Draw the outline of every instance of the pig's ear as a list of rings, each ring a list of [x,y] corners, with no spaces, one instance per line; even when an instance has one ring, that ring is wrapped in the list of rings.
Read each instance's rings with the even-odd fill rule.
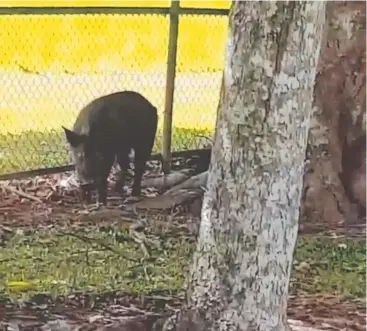
[[[64,127],[61,128],[63,128],[68,142],[72,147],[76,147],[84,142],[86,142],[85,141],[87,137],[84,135],[80,135]]]

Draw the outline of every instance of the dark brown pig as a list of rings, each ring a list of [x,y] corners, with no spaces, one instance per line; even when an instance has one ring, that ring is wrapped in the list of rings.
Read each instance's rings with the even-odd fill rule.
[[[147,99],[137,92],[129,91],[122,91],[97,98],[85,106],[79,113],[72,130],[63,127],[70,149],[82,190],[88,194],[88,202],[90,202],[90,192],[92,188],[97,187],[99,203],[106,204],[107,192],[107,179],[115,159],[121,167],[120,178],[116,181],[115,190],[122,193],[129,164],[129,154],[132,148],[135,156],[134,161],[135,170],[132,196],[139,196],[141,192],[141,180],[147,161],[150,157],[156,134],[158,117],[156,108]]]

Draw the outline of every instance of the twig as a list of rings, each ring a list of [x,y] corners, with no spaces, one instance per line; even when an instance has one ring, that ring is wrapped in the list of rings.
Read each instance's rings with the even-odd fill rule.
[[[10,186],[6,185],[2,185],[2,187],[12,193],[14,193],[20,196],[34,201],[40,203],[42,203],[42,200],[34,196],[24,192],[16,189]]]
[[[76,215],[72,217],[73,220],[82,221],[86,220],[87,221],[99,221],[103,219],[111,221],[116,221],[126,223],[130,225],[137,220],[133,217],[132,218],[132,213],[119,209],[105,208],[100,209],[91,211],[90,209],[81,211]]]
[[[151,256],[149,247],[146,243],[146,238],[144,234],[145,233],[135,231],[131,229],[131,235],[133,239],[140,247],[146,257],[150,257]]]
[[[76,238],[88,243],[96,243],[98,244],[107,250],[112,252],[120,256],[129,261],[134,262],[139,262],[135,259],[130,258],[123,254],[121,252],[106,244],[101,240],[99,240],[95,238],[89,238],[89,237],[76,234],[75,233],[65,232],[61,230],[59,230],[57,231],[64,235],[68,235]]]

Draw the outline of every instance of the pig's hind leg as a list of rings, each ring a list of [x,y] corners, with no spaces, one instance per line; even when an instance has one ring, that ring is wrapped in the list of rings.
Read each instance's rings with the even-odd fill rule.
[[[146,164],[150,157],[153,145],[153,143],[149,144],[145,144],[137,145],[134,149],[135,154],[134,165],[135,169],[134,170],[134,181],[132,189],[132,196],[136,197],[140,196],[141,192],[141,184],[142,176],[144,172]]]
[[[113,155],[109,155],[111,156],[105,156],[102,164],[101,165],[99,176],[97,183],[98,197],[98,203],[106,205],[107,203],[107,190],[108,182],[107,180],[111,170],[114,160]]]
[[[115,191],[122,194],[124,191],[124,186],[128,169],[129,167],[129,149],[127,148],[122,148],[117,155],[117,161],[120,167],[120,172],[116,181],[115,186]]]

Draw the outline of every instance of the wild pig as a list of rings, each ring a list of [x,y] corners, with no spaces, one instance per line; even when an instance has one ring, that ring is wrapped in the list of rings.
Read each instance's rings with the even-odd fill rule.
[[[81,189],[88,194],[87,201],[90,202],[90,190],[96,186],[98,194],[98,202],[106,205],[107,191],[107,179],[114,162],[116,159],[121,169],[119,178],[116,182],[115,191],[122,193],[129,164],[129,154],[132,148],[134,152],[134,180],[132,191],[132,196],[139,196],[141,192],[141,180],[147,161],[150,157],[156,135],[158,118],[157,109],[142,95],[133,91],[122,91],[100,97],[87,104],[79,113],[72,130],[63,127],[71,152]]]

